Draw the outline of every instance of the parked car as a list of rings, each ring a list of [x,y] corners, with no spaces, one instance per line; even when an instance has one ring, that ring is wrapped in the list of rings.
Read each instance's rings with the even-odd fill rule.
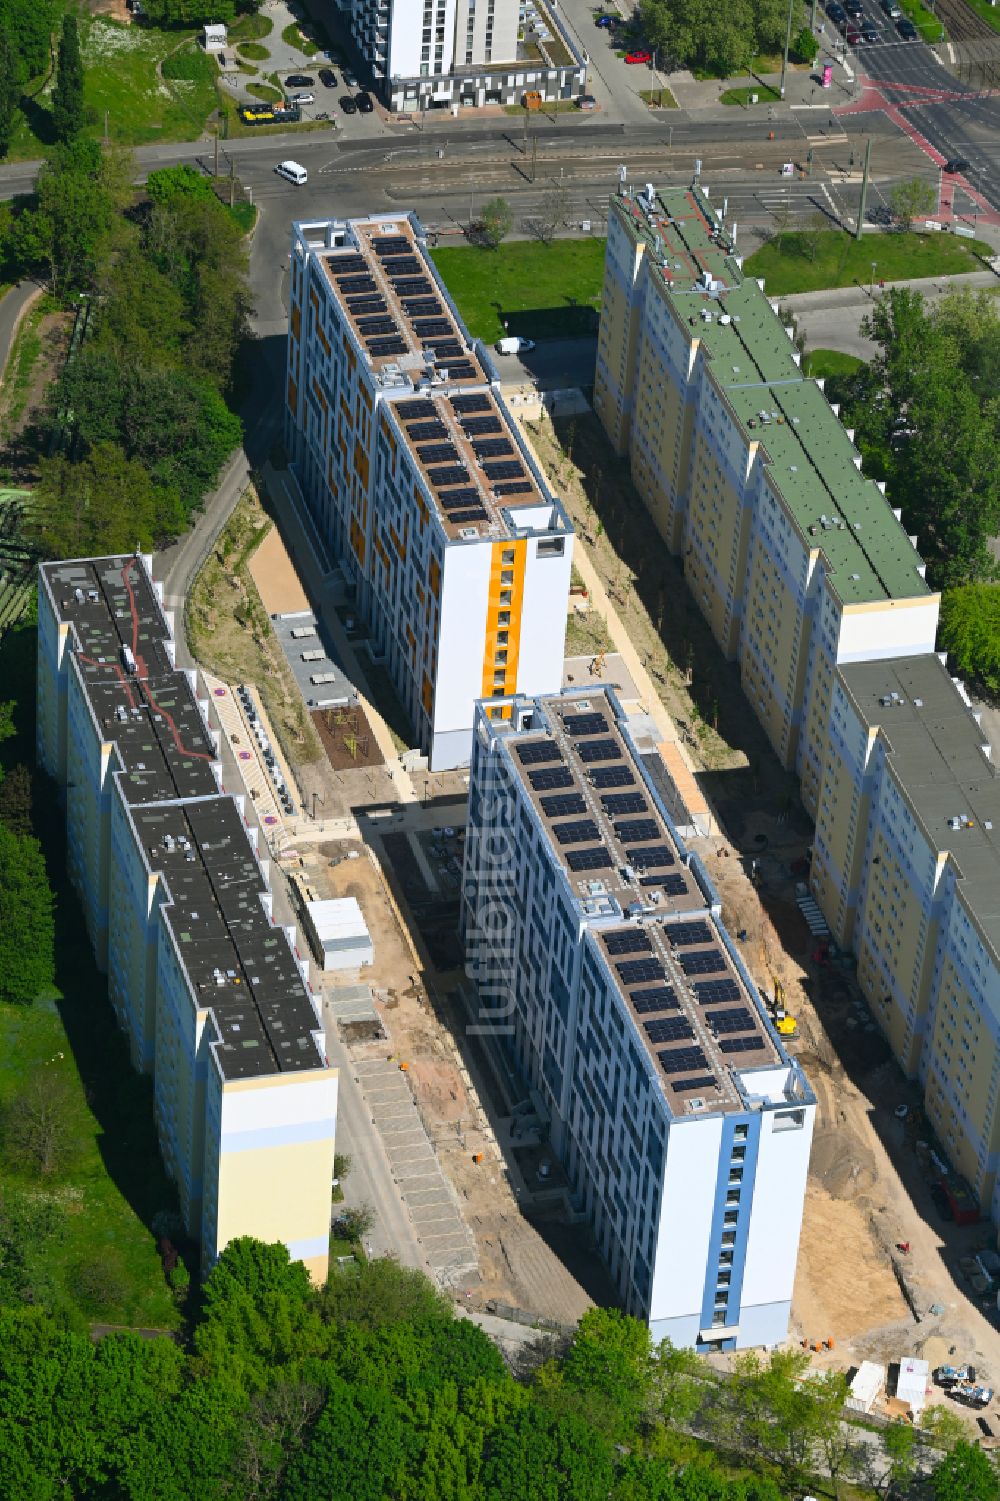
[[[902,10],[897,0],[881,0],[881,8],[888,18],[892,20],[898,20],[902,15]]]
[[[354,115],[357,111],[357,105],[353,97],[349,95],[344,95],[339,99],[339,104],[342,111],[345,115]]]
[[[849,46],[856,46],[861,42],[862,38],[861,28],[852,20],[848,20],[844,28],[845,39]]]
[[[589,94],[585,94],[578,97],[577,101],[577,107],[582,110],[594,110],[597,106],[597,102],[594,96]]]
[[[918,38],[918,32],[916,27],[912,21],[907,17],[903,17],[897,23],[897,31],[900,37],[905,40],[914,40]]]
[[[948,160],[944,165],[942,170],[947,173],[960,173],[969,170],[970,166],[970,162],[966,159],[958,157]]]
[[[370,94],[366,91],[361,91],[355,97],[355,102],[360,113],[366,114],[374,111],[374,103]]]
[[[951,1222],[954,1218],[954,1212],[945,1190],[938,1183],[931,1185],[930,1192],[933,1202],[941,1218],[947,1222]]]
[[[512,355],[529,352],[535,348],[535,341],[519,336],[506,336],[497,341],[495,348],[497,353],[508,355]]]
[[[285,88],[307,88],[313,86],[315,82],[313,76],[302,74],[291,74],[286,77],[285,82]]]
[[[295,106],[311,105],[315,103],[315,98],[314,93],[307,91],[297,92],[289,97],[289,103]]]
[[[626,64],[634,65],[641,64],[649,64],[652,60],[652,54],[646,50],[638,50],[626,53],[625,60]]]
[[[613,29],[617,22],[617,18],[613,16],[605,14],[600,14],[595,19],[595,23],[599,28],[608,29]]]
[[[350,89],[358,89],[358,80],[349,69],[343,69],[342,74],[343,82],[346,87]]]
[[[849,17],[859,20],[863,18],[864,14],[864,10],[862,0],[843,0],[844,8]]]
[[[320,82],[327,88],[334,88],[337,84],[337,77],[335,73],[332,69],[324,67],[319,70],[318,74]]]
[[[839,0],[830,0],[825,8],[829,19],[836,25],[841,25],[846,19],[846,10]]]
[[[308,179],[307,169],[292,160],[287,160],[276,165],[274,169],[275,173],[295,185],[305,185]]]
[[[877,25],[873,22],[867,19],[862,23],[861,30],[862,41],[867,44],[871,44],[878,41],[881,34]]]

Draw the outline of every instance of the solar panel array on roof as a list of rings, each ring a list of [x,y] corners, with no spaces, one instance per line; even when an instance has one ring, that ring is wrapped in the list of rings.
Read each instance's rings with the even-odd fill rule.
[[[589,775],[594,787],[603,788],[628,786],[635,784],[635,776],[629,768],[623,764],[614,766],[598,767],[590,771]]]
[[[640,929],[636,928],[630,930],[614,931],[604,935],[604,941],[607,952],[613,955],[619,955],[631,953],[652,953],[652,946],[648,935]]]
[[[492,480],[510,480],[524,477],[525,472],[521,463],[515,460],[486,460],[482,466],[487,476]]]
[[[421,462],[426,466],[441,463],[456,463],[460,457],[458,451],[452,443],[434,443],[418,446],[416,451]]]
[[[558,745],[553,739],[538,741],[516,742],[514,748],[517,756],[522,765],[527,765],[543,762],[562,761],[562,755]]]
[[[624,814],[644,813],[648,811],[646,801],[640,793],[618,793],[602,796],[601,802],[606,813],[612,816]]]
[[[568,866],[574,871],[608,868],[613,864],[611,856],[605,848],[601,847],[586,849],[572,849],[567,852],[566,859]]]
[[[665,972],[661,962],[655,958],[623,961],[615,964],[622,984],[628,986],[656,980],[664,980]]]
[[[684,972],[689,975],[702,974],[708,974],[725,969],[725,960],[721,952],[717,949],[710,950],[690,950],[679,955],[679,961]]]
[[[562,846],[584,843],[598,839],[601,835],[597,825],[591,818],[554,825],[552,831],[558,843]]]
[[[373,247],[380,258],[393,257],[403,254],[410,254],[413,246],[407,237],[388,233],[373,237],[372,242]]]
[[[419,275],[423,269],[421,262],[413,255],[394,257],[391,263],[386,263],[383,268],[394,282],[398,279],[413,277]]]
[[[440,315],[443,311],[441,303],[431,295],[430,297],[409,298],[403,299],[403,307],[410,318]]]
[[[434,290],[433,285],[429,278],[421,276],[411,278],[409,277],[393,276],[393,282],[394,290],[399,297],[403,298],[425,294],[431,294]]]
[[[705,1021],[717,1035],[727,1034],[754,1030],[756,1026],[755,1019],[747,1007],[736,1007],[729,1010],[705,1012]]]
[[[395,320],[390,316],[361,317],[357,321],[358,331],[364,336],[398,332],[398,328]]]
[[[562,766],[558,767],[550,767],[546,766],[528,772],[528,777],[534,791],[546,791],[571,787],[575,784],[573,775],[568,768]]]
[[[368,264],[363,256],[355,254],[339,258],[331,259],[328,263],[335,278],[339,281],[345,276],[368,270]]]
[[[379,292],[378,284],[366,270],[365,274],[350,276],[345,275],[338,277],[339,289],[342,295],[369,293],[374,294]]]
[[[462,418],[462,427],[468,437],[476,437],[480,435],[503,432],[503,425],[497,416],[475,416]]]
[[[429,351],[436,362],[446,360],[450,362],[463,357],[463,350],[461,344],[455,339],[439,339],[423,340],[423,346],[425,350]]]
[[[684,1016],[673,1016],[646,1021],[643,1025],[651,1043],[675,1042],[694,1038],[695,1032],[689,1021]]]
[[[395,409],[404,425],[416,420],[437,417],[437,411],[432,401],[423,399],[416,399],[398,403]]]
[[[466,414],[492,411],[492,403],[490,398],[484,394],[463,394],[451,397],[451,404],[456,413]]]
[[[379,313],[388,314],[388,306],[381,295],[361,295],[348,297],[347,302],[348,309],[353,316],[358,317],[362,315]]]
[[[611,738],[585,740],[578,748],[580,759],[586,763],[602,760],[615,760],[621,758],[621,749],[617,741]]]
[[[629,844],[657,838],[662,832],[654,819],[635,819],[630,821],[616,822],[614,826],[616,835],[623,844]]]
[[[428,477],[435,488],[444,488],[467,483],[469,479],[468,470],[463,466],[456,465],[433,469],[428,472]]]
[[[454,525],[461,525],[468,523],[489,520],[486,508],[480,505],[463,510],[450,512],[448,518]]]
[[[720,1051],[724,1053],[731,1053],[757,1051],[764,1049],[766,1045],[764,1039],[758,1035],[740,1037],[724,1037],[718,1044]]]
[[[695,981],[692,987],[697,1000],[702,1004],[720,1003],[732,1000],[738,1000],[742,998],[742,993],[738,984],[731,976],[720,980],[709,980]]]
[[[514,452],[513,446],[509,440],[503,437],[493,438],[484,437],[474,439],[473,444],[477,459],[497,458]]]
[[[554,818],[586,812],[586,801],[580,793],[571,793],[542,797],[540,801],[540,807],[547,818]]]
[[[447,437],[447,429],[444,423],[438,420],[416,423],[407,428],[408,437],[415,442],[419,442]]]
[[[712,938],[712,932],[707,923],[703,921],[676,922],[665,927],[665,934],[672,946],[677,947],[693,944],[710,942]]]
[[[493,485],[494,494],[498,497],[529,493],[534,489],[532,481],[525,479],[500,482]]]
[[[375,358],[381,358],[389,355],[405,353],[407,348],[405,341],[397,335],[382,337],[369,337],[366,341],[368,352]]]
[[[717,1088],[717,1081],[714,1075],[703,1075],[696,1078],[674,1082],[671,1087],[678,1093],[691,1092],[698,1090],[705,1090]]]
[[[667,1050],[658,1053],[658,1058],[664,1072],[668,1075],[690,1072],[695,1069],[703,1069],[707,1067],[708,1060],[702,1048],[697,1046]]]
[[[563,715],[563,721],[567,732],[574,736],[590,736],[607,732],[608,724],[604,715],[598,712],[578,712]]]
[[[445,373],[452,379],[468,379],[476,376],[476,369],[470,361],[464,360],[449,360]]]
[[[674,864],[675,858],[673,852],[665,845],[661,844],[656,846],[638,847],[629,850],[629,860],[631,864],[640,869],[647,869],[670,866]]]
[[[412,325],[414,333],[420,338],[437,334],[448,334],[453,332],[452,326],[448,320],[441,318],[434,318],[426,319],[418,318],[413,320]]]
[[[479,491],[471,486],[446,490],[439,496],[440,504],[447,513],[474,504],[479,504],[480,500]]]
[[[663,984],[632,992],[629,998],[638,1015],[652,1014],[664,1010],[681,1009],[673,986]]]
[[[667,895],[680,896],[687,894],[688,887],[685,877],[677,873],[665,875],[659,882]],[[647,877],[642,879],[640,884],[652,882],[657,883],[654,878]]]

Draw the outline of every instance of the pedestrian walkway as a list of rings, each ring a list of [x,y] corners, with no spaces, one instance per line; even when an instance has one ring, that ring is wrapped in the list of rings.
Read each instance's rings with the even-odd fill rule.
[[[243,784],[242,788],[227,788],[233,792],[244,791],[254,805],[259,823],[267,836],[280,829],[284,821],[270,778],[260,757],[256,741],[246,720],[236,694],[230,686],[202,669],[202,676],[221,731],[228,741]],[[268,725],[269,738],[273,747],[275,742]],[[286,783],[292,787],[296,784],[289,782],[286,771]],[[258,701],[258,712],[263,713]]]
[[[442,1287],[454,1287],[479,1270],[474,1242],[417,1109],[404,1071],[392,1060],[370,1059],[354,1063],[354,1072],[360,1084],[364,1101],[381,1136],[389,1163],[419,1241],[435,1277]]]

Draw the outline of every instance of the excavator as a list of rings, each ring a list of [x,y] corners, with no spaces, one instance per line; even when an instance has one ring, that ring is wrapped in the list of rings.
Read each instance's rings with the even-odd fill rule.
[[[768,1009],[776,1029],[781,1036],[788,1037],[794,1037],[797,1033],[797,1021],[786,1011],[784,1003],[784,988],[782,983],[772,972],[771,976],[773,993],[773,999],[765,998]]]

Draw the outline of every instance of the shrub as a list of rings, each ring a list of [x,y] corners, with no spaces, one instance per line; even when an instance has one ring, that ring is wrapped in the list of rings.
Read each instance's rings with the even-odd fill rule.
[[[183,49],[164,59],[161,68],[164,78],[195,83],[212,82],[218,77],[218,68],[214,61],[202,51],[193,49]]]

